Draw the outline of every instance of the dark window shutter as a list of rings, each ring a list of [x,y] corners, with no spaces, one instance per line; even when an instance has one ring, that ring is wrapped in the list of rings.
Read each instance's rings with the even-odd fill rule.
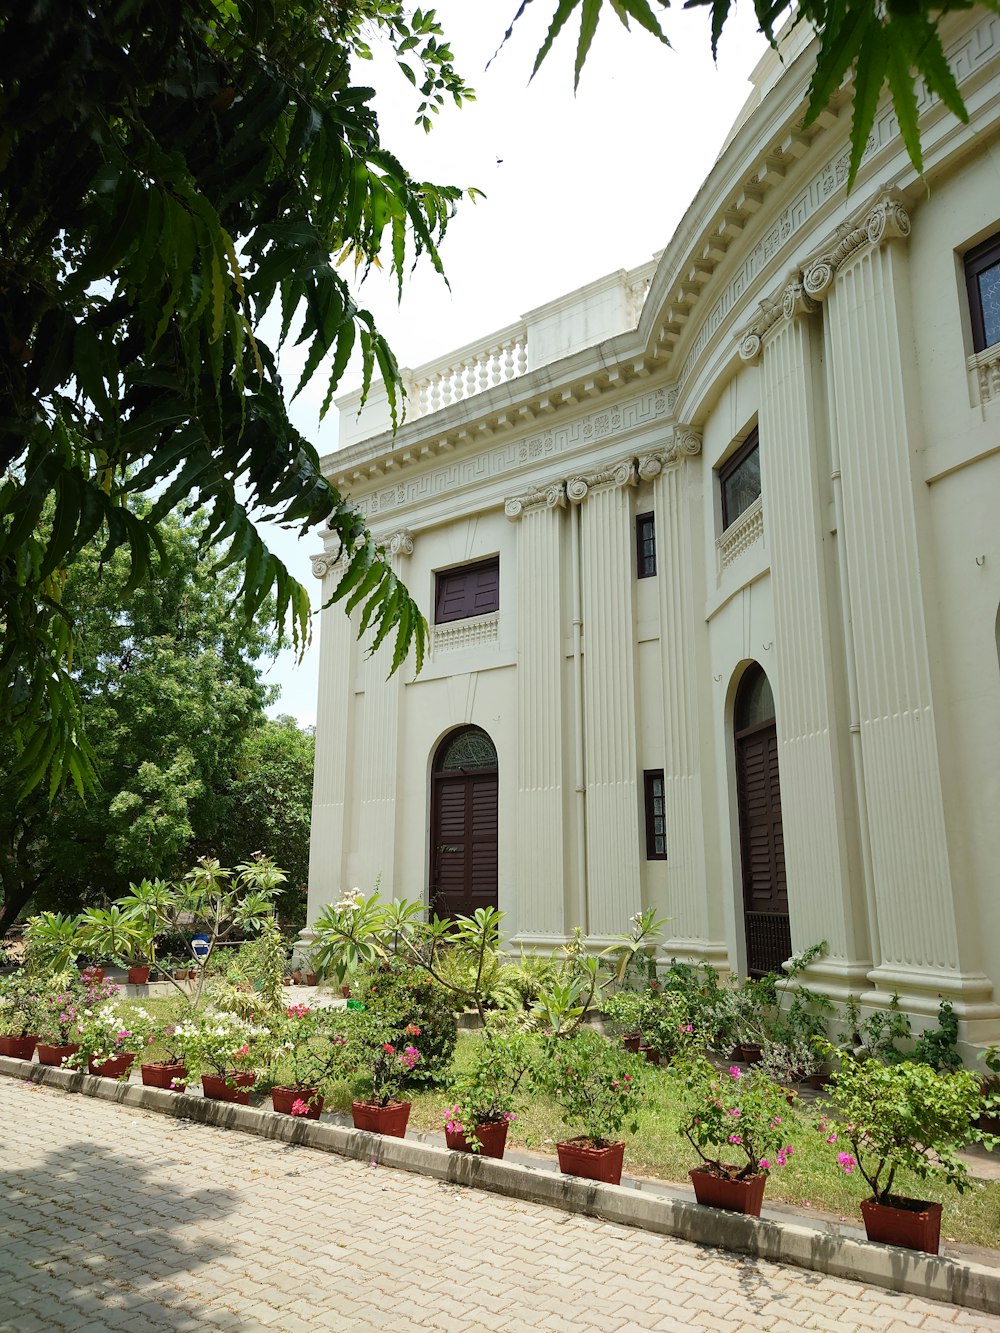
[[[490,613],[499,610],[499,556],[473,564],[439,572],[436,576],[435,620],[437,624]]]
[[[644,772],[645,819],[646,833],[646,859],[667,859],[667,843],[664,770],[649,770]]]
[[[655,576],[657,571],[656,566],[655,519],[653,511],[637,515],[636,521],[637,573],[639,578]]]
[[[966,253],[964,259],[974,351],[978,353],[1000,341],[1000,233]]]
[[[721,490],[723,531],[736,521],[761,495],[761,487],[758,430],[755,426],[744,443],[729,460],[718,469]]]

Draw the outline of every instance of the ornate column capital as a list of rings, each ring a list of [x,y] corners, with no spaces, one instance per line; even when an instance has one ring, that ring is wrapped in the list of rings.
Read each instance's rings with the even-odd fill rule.
[[[395,558],[404,558],[413,555],[414,545],[412,533],[406,529],[399,529],[385,537],[380,544],[384,545],[386,551],[389,556]]]
[[[310,557],[312,575],[321,580],[339,564],[343,561],[345,554],[344,546],[338,534],[326,528],[321,534],[325,540],[336,544]]]
[[[553,509],[563,506],[566,501],[566,484],[561,480],[552,483],[544,488],[538,488],[523,494],[505,499],[504,512],[509,521],[516,522],[528,512],[541,509]]]
[[[885,187],[878,195],[838,228],[830,242],[808,262],[803,271],[803,288],[808,296],[822,300],[831,288],[839,270],[861,252],[871,247],[876,247],[893,238],[907,238],[911,229],[910,217],[898,192]]]
[[[739,343],[739,355],[744,362],[753,363],[760,355],[767,338],[786,322],[802,315],[810,314],[818,308],[818,304],[806,292],[800,275],[795,273],[776,295],[764,298],[759,304],[758,312],[748,325],[737,335]]]
[[[631,457],[605,469],[572,477],[567,480],[565,490],[566,496],[570,502],[579,504],[583,502],[592,490],[607,489],[626,486],[634,486],[638,484],[636,460]]]
[[[680,465],[686,457],[698,456],[702,446],[702,435],[695,427],[684,425],[675,425],[671,442],[665,448],[643,456],[638,463],[638,475],[644,480],[652,480],[666,470]]]

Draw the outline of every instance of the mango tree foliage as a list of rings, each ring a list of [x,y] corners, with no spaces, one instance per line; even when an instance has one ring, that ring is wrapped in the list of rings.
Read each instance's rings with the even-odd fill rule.
[[[168,514],[205,509],[204,544],[223,544],[218,566],[239,570],[241,599],[250,618],[267,606],[300,646],[309,632],[309,596],[262,541],[254,519],[269,516],[303,532],[325,524],[352,555],[338,593],[381,641],[395,634],[394,668],[414,646],[419,665],[426,629],[415,603],[395,578],[360,516],[321,475],[316,450],[289,422],[284,392],[299,393],[320,370],[326,382],[324,413],[354,348],[360,348],[366,390],[376,370],[384,379],[394,416],[400,405],[398,366],[370,316],[352,297],[339,265],[385,263],[401,285],[406,268],[421,254],[439,269],[438,245],[461,191],[414,179],[382,143],[371,91],[353,78],[352,55],[365,56],[373,36],[386,36],[420,95],[417,117],[424,126],[444,101],[469,97],[431,10],[407,14],[399,0],[0,0],[0,723],[11,744],[22,796],[47,778],[50,797],[70,778],[81,793],[95,785],[94,755],[85,740],[73,658],[73,623],[63,598],[67,567],[96,539],[106,560],[126,552],[129,592],[141,586],[166,556],[157,527]],[[291,337],[305,352],[298,384],[282,385],[274,352],[260,337],[260,320],[272,305],[280,311],[279,346]]]
[[[818,39],[815,71],[810,84],[806,126],[813,122],[850,72],[853,76],[853,114],[848,189],[853,184],[873,123],[881,92],[887,84],[906,148],[917,172],[923,169],[918,123],[917,77],[963,122],[969,118],[953,72],[948,64],[937,27],[941,14],[973,8],[974,0],[824,0],[801,0],[794,6],[794,22],[810,24]],[[575,60],[575,80],[577,84],[596,33],[603,0],[558,0],[547,34],[535,58],[533,73],[537,72],[562,29],[579,10],[580,20]],[[661,21],[670,0],[607,0],[612,11],[627,28],[631,21],[669,46]],[[776,46],[776,30],[793,11],[787,0],[753,0],[760,31]],[[735,0],[685,0],[684,9],[707,8],[711,11],[711,37],[713,57]],[[509,38],[531,0],[522,0],[504,39]],[[985,7],[1000,13],[1000,0],[982,0]]]

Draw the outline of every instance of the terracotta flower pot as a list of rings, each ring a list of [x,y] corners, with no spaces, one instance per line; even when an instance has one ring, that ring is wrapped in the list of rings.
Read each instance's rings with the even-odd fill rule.
[[[411,1102],[394,1102],[384,1107],[355,1100],[352,1104],[352,1115],[354,1128],[397,1138],[404,1138],[411,1107]]]
[[[99,1063],[91,1058],[88,1062],[88,1070],[93,1075],[109,1078],[118,1078],[125,1074],[130,1069],[136,1058],[135,1053],[128,1053]]]
[[[472,1140],[478,1140],[480,1156],[498,1159],[503,1159],[509,1126],[509,1121],[505,1120],[478,1123],[472,1132]],[[471,1153],[473,1149],[470,1139],[465,1132],[445,1129],[446,1145],[449,1149],[460,1152]]]
[[[187,974],[189,980],[197,980],[198,976],[198,968],[189,968]]]
[[[241,1072],[229,1076],[228,1080],[220,1076],[203,1074],[201,1078],[204,1096],[208,1099],[228,1102],[240,1105],[249,1105],[250,1091],[255,1081],[255,1075],[251,1072]]]
[[[37,1041],[36,1035],[28,1035],[24,1036],[8,1036],[0,1037],[0,1055],[30,1061],[34,1052]]]
[[[179,981],[188,979],[188,969],[184,968],[176,968],[173,973],[174,979]]]
[[[151,969],[147,966],[138,966],[128,968],[128,983],[134,985],[144,985],[148,983]]]
[[[588,1138],[582,1136],[576,1139],[556,1143],[560,1172],[611,1184],[620,1184],[625,1144],[621,1142],[596,1148]]]
[[[767,1178],[766,1173],[761,1173],[742,1179],[719,1175],[704,1166],[689,1170],[697,1201],[700,1204],[759,1217]]]
[[[351,999],[351,989],[350,985],[341,985],[341,991],[343,998],[347,999]]]
[[[292,980],[295,985],[300,985],[302,982],[302,973],[300,969],[294,969],[292,973]]]
[[[288,1115],[293,1115],[292,1108],[295,1102],[300,1100],[308,1106],[308,1111],[295,1117],[305,1119],[318,1120],[323,1109],[324,1099],[315,1089],[301,1089],[281,1087],[273,1087],[271,1091],[272,1105],[275,1112]]]
[[[878,1203],[872,1198],[861,1202],[860,1206],[868,1240],[933,1254],[939,1253],[942,1204],[934,1202],[917,1200],[905,1197],[892,1196],[892,1204]]]
[[[656,1065],[661,1064],[661,1057],[659,1053],[653,1046],[645,1044],[641,1044],[638,1048],[638,1053],[643,1055],[647,1062]]]
[[[741,1063],[754,1064],[761,1062],[763,1053],[761,1046],[756,1044],[742,1044],[739,1048]]]
[[[642,1037],[640,1033],[633,1033],[622,1037],[622,1044],[625,1049],[633,1053],[638,1053],[642,1042]]]
[[[51,1045],[38,1041],[37,1046],[38,1060],[40,1064],[55,1066],[61,1066],[68,1058],[79,1050],[79,1044]]]
[[[186,1089],[187,1069],[182,1063],[160,1062],[152,1062],[141,1066],[142,1081],[144,1085],[173,1091],[182,1092]]]
[[[80,968],[81,978],[85,971],[90,973],[90,980],[91,984],[98,985],[103,984],[105,977],[104,969],[99,967],[94,967],[90,968]]]
[[[312,987],[318,985],[318,977],[316,972],[307,972],[305,980],[307,985]]]

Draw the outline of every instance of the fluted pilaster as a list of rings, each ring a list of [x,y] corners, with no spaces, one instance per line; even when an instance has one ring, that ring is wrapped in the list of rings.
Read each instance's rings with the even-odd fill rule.
[[[660,658],[664,727],[664,773],[668,855],[665,865],[670,939],[698,950],[710,941],[702,801],[701,744],[697,686],[698,657],[697,630],[703,619],[696,612],[693,554],[696,545],[691,522],[690,470],[683,460],[700,449],[700,437],[688,431],[686,448],[671,447],[663,454],[642,460],[642,476],[653,478],[657,550],[657,586],[660,628]]]
[[[640,805],[636,735],[636,685],[632,558],[633,529],[628,488],[636,482],[635,462],[629,460],[597,474],[569,479],[566,494],[573,503],[581,503],[581,551],[584,663],[584,721],[586,790],[588,925],[591,936],[616,934],[626,928],[628,917],[640,908]]]
[[[793,949],[797,952],[824,939],[842,970],[858,959],[870,966],[870,952],[863,926],[865,906],[857,856],[857,840],[847,836],[856,825],[846,717],[839,714],[834,686],[834,634],[824,547],[829,538],[823,510],[820,467],[828,452],[823,432],[823,401],[814,386],[814,364],[819,362],[821,326],[807,315],[814,306],[796,281],[777,303],[782,315],[765,334],[760,414],[762,467],[770,546],[775,631],[774,655],[784,848]],[[858,896],[852,900],[852,870]]]
[[[314,779],[310,843],[310,858],[307,919],[312,924],[324,905],[337,900],[346,885],[345,821],[351,720],[351,687],[354,632],[340,602],[322,609],[320,621],[320,658]],[[322,602],[331,598],[345,567],[333,552],[312,557],[313,574],[322,581]]]
[[[564,844],[563,683],[564,679],[563,624],[561,601],[562,571],[562,530],[566,489],[559,483],[542,492],[509,500],[504,509],[511,521],[517,520],[518,646],[517,731],[517,841],[514,853],[517,899],[516,925],[519,937],[564,937],[566,926],[564,910],[565,870]]]

